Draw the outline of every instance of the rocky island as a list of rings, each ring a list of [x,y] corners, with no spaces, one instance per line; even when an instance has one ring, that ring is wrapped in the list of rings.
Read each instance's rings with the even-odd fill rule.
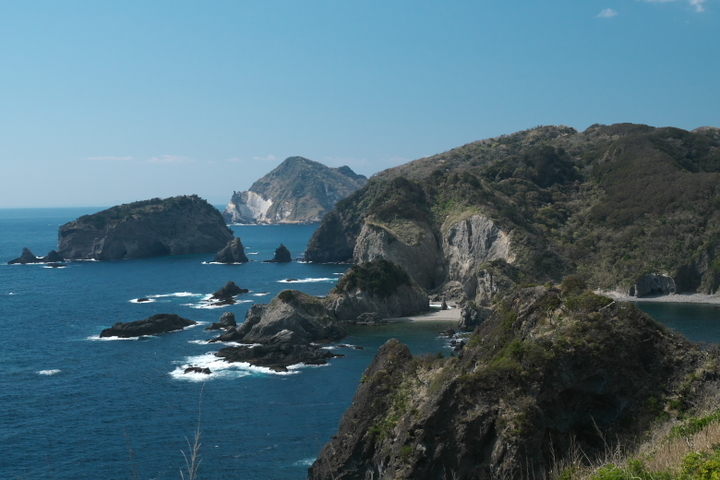
[[[175,314],[157,314],[145,319],[126,323],[120,322],[115,323],[111,328],[105,329],[100,334],[101,338],[111,337],[128,338],[160,334],[183,329],[186,327],[197,324],[197,322],[181,317]]]
[[[268,224],[299,223],[317,223],[340,199],[344,198],[365,184],[367,180],[365,176],[356,174],[347,166],[332,168],[302,157],[289,157],[269,173],[255,182],[248,191],[235,192],[222,215],[228,223],[255,223]]]
[[[82,259],[111,260],[205,253],[215,253],[232,240],[234,234],[225,224],[219,211],[206,201],[195,195],[161,199],[157,198],[118,206],[90,215],[86,215],[61,226],[58,233],[59,241],[58,251],[64,258],[74,260]]]

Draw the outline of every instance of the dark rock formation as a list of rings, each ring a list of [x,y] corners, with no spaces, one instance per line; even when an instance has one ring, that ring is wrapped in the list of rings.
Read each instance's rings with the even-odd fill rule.
[[[470,331],[481,324],[490,314],[492,310],[486,307],[481,307],[472,302],[468,302],[461,310],[461,318],[457,326],[463,331]]]
[[[232,281],[228,281],[221,289],[212,294],[211,298],[217,300],[232,300],[232,298],[240,294],[248,293],[250,291],[239,287]]]
[[[246,362],[256,366],[267,367],[277,371],[287,371],[288,366],[300,363],[309,364],[325,364],[327,359],[339,356],[313,345],[304,337],[290,330],[281,330],[262,345],[231,347],[222,348],[216,355],[230,362]]]
[[[676,286],[673,278],[667,275],[657,274],[645,274],[640,277],[634,285],[632,285],[628,293],[630,296],[643,297],[657,295],[666,295],[676,293]]]
[[[457,358],[413,358],[406,347],[391,339],[377,353],[340,424],[339,431],[323,449],[309,471],[309,480],[333,479],[400,478],[419,480],[439,480],[443,478],[508,479],[546,478],[551,468],[578,449],[590,460],[645,432],[663,410],[677,416],[718,386],[720,375],[717,354],[703,349],[663,327],[631,304],[617,303],[588,291],[562,291],[552,288],[538,287],[522,289],[506,297],[475,331]]]
[[[337,202],[365,184],[367,177],[355,174],[349,167],[331,168],[302,157],[290,157],[272,171],[254,183],[248,191],[234,193],[223,214],[227,223],[263,223],[267,224],[288,223],[317,223]]]
[[[15,259],[9,261],[8,264],[20,264],[37,263],[41,261],[26,247],[24,247],[21,256]]]
[[[90,215],[83,216],[60,227],[58,252],[67,259],[85,259],[110,260],[217,252],[233,238],[232,232],[225,224],[219,211],[203,199],[193,195],[136,202],[115,207]]]
[[[153,335],[182,329],[188,326],[194,325],[198,322],[183,318],[175,314],[157,314],[142,320],[127,323],[119,322],[115,324],[110,328],[106,329],[101,332],[100,337],[117,337],[126,338]]]
[[[213,323],[204,330],[226,330],[237,326],[234,313],[232,312],[224,312],[220,318],[219,322]]]
[[[55,264],[64,262],[66,260],[59,254],[55,250],[51,250],[46,257],[36,257],[27,247],[23,247],[21,256],[8,262],[8,264],[23,264],[42,263]],[[58,265],[50,265],[53,266],[60,266]]]
[[[213,261],[219,263],[225,263],[229,264],[236,263],[245,263],[249,261],[244,251],[245,248],[241,242],[240,238],[234,238],[221,250],[216,255]]]
[[[190,366],[184,370],[184,374],[193,373],[199,373],[208,375],[212,373],[210,369],[207,367],[204,368],[196,366]]]
[[[275,253],[273,259],[264,261],[267,263],[287,263],[292,261],[292,257],[288,249],[282,244],[275,250]]]

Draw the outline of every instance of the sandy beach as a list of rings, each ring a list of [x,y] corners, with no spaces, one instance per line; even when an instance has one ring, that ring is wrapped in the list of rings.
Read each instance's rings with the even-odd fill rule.
[[[720,305],[720,296],[703,294],[677,294],[656,296],[637,298],[618,292],[601,292],[595,292],[597,293],[609,297],[617,301],[634,302],[673,303],[686,303],[709,304],[715,304]]]
[[[431,307],[431,311],[427,313],[423,314],[401,317],[385,318],[389,322],[406,322],[410,321],[415,322],[437,321],[458,322],[460,319],[460,314],[461,310],[458,308],[451,308],[447,310],[441,310],[435,307]]]

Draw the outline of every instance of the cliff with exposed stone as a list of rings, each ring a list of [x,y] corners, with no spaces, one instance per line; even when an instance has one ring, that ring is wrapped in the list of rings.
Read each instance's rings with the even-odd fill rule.
[[[544,126],[472,143],[377,173],[364,187],[338,203],[324,219],[308,244],[304,259],[314,262],[364,261],[383,257],[399,264],[436,299],[445,298],[488,305],[496,295],[521,284],[557,282],[568,274],[580,274],[594,290],[620,291],[637,297],[678,293],[715,294],[720,287],[720,197],[720,128],[704,127],[692,131],[632,124],[592,125],[582,132],[566,126]]]
[[[296,223],[319,223],[325,214],[333,208],[335,204],[365,184],[367,178],[354,172],[348,166],[332,168],[302,157],[290,157],[269,173],[255,182],[248,191],[235,192],[222,214],[227,223],[291,224]]]

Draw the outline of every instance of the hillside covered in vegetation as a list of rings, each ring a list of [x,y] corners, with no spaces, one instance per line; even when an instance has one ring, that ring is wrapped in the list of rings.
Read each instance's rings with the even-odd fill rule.
[[[565,126],[547,126],[471,143],[435,156],[424,158],[376,174],[364,187],[339,203],[325,218],[306,249],[306,260],[322,262],[387,258],[406,269],[424,288],[489,304],[495,293],[517,284],[558,282],[567,274],[580,274],[593,289],[616,290],[637,295],[689,292],[715,293],[720,285],[720,128],[705,127],[690,131],[631,124],[593,125],[582,133]]]

